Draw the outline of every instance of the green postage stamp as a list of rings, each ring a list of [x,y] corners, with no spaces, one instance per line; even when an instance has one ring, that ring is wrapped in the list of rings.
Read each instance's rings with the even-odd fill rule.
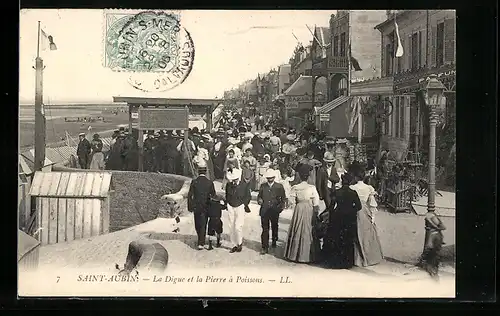
[[[195,51],[192,39],[187,30],[181,26],[180,15],[159,11],[144,11],[140,12],[122,11],[105,11],[104,58],[104,67],[120,72],[140,73],[145,75],[134,75],[129,78],[129,83],[138,89],[146,91],[163,91],[168,90],[182,83],[190,74],[193,64]]]

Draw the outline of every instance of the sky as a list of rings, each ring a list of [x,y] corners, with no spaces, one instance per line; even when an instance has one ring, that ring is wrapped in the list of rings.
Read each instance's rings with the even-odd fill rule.
[[[328,26],[330,15],[336,12],[331,10],[315,11],[308,10],[296,11],[265,11],[195,10],[181,11],[181,24],[191,35],[196,51],[193,68],[188,78],[179,86],[169,91],[150,93],[140,91],[132,87],[127,81],[129,75],[125,73],[117,73],[103,67],[104,29],[104,10],[72,9],[57,10],[49,9],[21,10],[20,17],[20,99],[21,104],[33,103],[35,91],[35,72],[34,68],[37,46],[37,24],[41,20],[41,27],[47,35],[52,35],[58,50],[41,52],[45,67],[43,83],[45,104],[111,102],[113,96],[132,96],[178,98],[221,98],[224,91],[236,87],[246,80],[256,78],[258,73],[264,73],[289,61],[297,42],[293,34],[306,46],[313,38],[307,27]]]

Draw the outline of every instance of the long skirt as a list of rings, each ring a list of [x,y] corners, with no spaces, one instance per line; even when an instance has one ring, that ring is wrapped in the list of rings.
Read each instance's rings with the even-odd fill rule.
[[[296,204],[289,228],[284,257],[290,261],[302,263],[309,263],[317,261],[320,251],[320,244],[319,240],[315,235],[314,228],[316,224],[317,218],[314,214],[312,203],[309,201],[303,201]]]
[[[323,255],[330,268],[339,269],[348,269],[353,267],[355,255],[354,254],[354,241],[356,237],[356,228],[357,220],[355,212],[342,212],[338,210],[336,211],[331,211],[329,223],[323,246]]]
[[[104,154],[101,152],[97,152],[93,154],[92,157],[89,169],[92,170],[103,170],[105,169]]]
[[[207,166],[207,178],[213,181],[214,179],[215,181],[214,166],[214,165],[211,158],[209,158],[207,162],[206,160]]]
[[[358,212],[357,221],[357,237],[355,241],[355,265],[364,267],[378,264],[382,261],[383,257],[382,249],[375,224],[373,224],[367,214],[364,206],[363,209]]]

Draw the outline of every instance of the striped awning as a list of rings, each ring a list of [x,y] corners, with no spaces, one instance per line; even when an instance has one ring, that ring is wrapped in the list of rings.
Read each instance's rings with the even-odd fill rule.
[[[324,113],[328,113],[346,102],[350,102],[351,101],[351,97],[345,96],[341,96],[333,100],[321,107],[317,109],[316,113],[319,114]]]

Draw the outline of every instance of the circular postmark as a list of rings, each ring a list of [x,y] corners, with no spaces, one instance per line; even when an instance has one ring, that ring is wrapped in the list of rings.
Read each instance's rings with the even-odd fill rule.
[[[189,75],[193,66],[195,50],[192,39],[188,31],[182,27],[178,18],[170,13],[150,11],[132,15],[121,17],[109,26],[106,36],[106,66],[115,71],[131,72],[128,81],[134,88],[146,91],[165,91],[180,85]]]

